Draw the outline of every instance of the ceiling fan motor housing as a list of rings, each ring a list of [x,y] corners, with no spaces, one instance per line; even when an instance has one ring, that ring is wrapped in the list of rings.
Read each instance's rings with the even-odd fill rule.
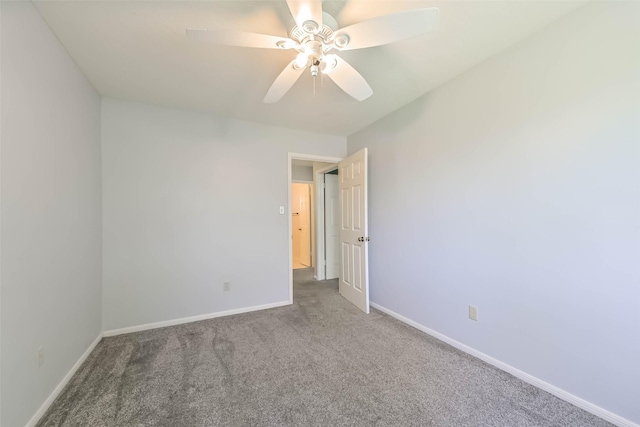
[[[334,69],[337,64],[334,55],[325,55],[335,48],[343,48],[349,43],[349,36],[343,32],[336,36],[330,26],[324,25],[320,28],[315,21],[305,21],[301,27],[297,26],[293,27],[290,33],[290,38],[299,44],[295,48],[299,53],[298,58],[293,67],[297,69],[309,67],[312,76],[316,77],[319,71],[327,73]]]
[[[322,10],[322,0],[287,0],[287,4],[296,24],[289,33],[290,38],[286,38],[262,34],[233,31],[187,30],[188,37],[196,41],[212,41],[223,45],[292,50],[297,51],[297,57],[290,62],[272,84],[264,99],[265,104],[277,102],[292,86],[307,68],[314,77],[320,72],[326,74],[339,87],[355,99],[362,101],[373,95],[373,91],[361,74],[339,56],[331,53],[334,48],[339,51],[360,49],[388,44],[423,34],[435,27],[439,9],[432,7],[398,12],[380,16],[339,29],[335,18]]]
[[[315,34],[319,32],[320,31],[320,27],[317,22],[316,22],[312,20],[306,20],[302,25],[302,29],[305,33],[310,34]]]
[[[298,42],[302,47],[307,43],[305,42],[312,40],[321,42],[324,53],[332,49],[334,44],[334,33],[332,29],[326,25],[322,25],[320,29],[314,33],[307,32],[305,29],[298,26],[293,27],[289,34],[290,38]]]

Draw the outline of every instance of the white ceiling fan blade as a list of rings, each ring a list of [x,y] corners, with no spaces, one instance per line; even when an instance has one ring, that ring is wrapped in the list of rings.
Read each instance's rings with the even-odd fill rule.
[[[287,0],[287,4],[292,15],[297,25],[302,29],[304,21],[315,21],[318,25],[318,29],[322,29],[322,0]]]
[[[297,68],[294,65],[296,61],[295,59],[290,62],[275,80],[269,89],[263,101],[265,103],[274,103],[281,99],[295,83],[300,77],[306,68],[305,67]]]
[[[345,92],[359,101],[363,101],[372,95],[373,91],[361,74],[343,59],[336,55],[334,55],[337,64],[330,70],[325,70],[324,73],[340,87]]]
[[[346,34],[349,38],[349,43],[344,47],[336,47],[340,50],[349,50],[365,48],[389,44],[401,40],[417,36],[432,30],[436,27],[439,14],[439,8],[433,7],[406,11],[385,15],[348,26],[339,30],[335,34],[336,41],[341,35]]]
[[[246,47],[259,48],[264,48],[281,49],[294,47],[295,43],[291,39],[262,34],[236,31],[223,31],[200,29],[186,29],[188,39],[198,42],[210,42],[222,45]],[[279,47],[278,43],[282,44]]]

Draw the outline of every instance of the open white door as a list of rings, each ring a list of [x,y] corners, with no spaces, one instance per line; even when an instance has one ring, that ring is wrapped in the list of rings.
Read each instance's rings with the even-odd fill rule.
[[[340,221],[339,182],[338,175],[332,174],[324,174],[325,187],[324,196],[324,203],[325,211],[324,215],[325,225],[324,229],[325,233],[325,280],[338,278],[340,265]]]
[[[340,294],[364,312],[369,314],[368,259],[368,242],[367,169],[367,149],[364,148],[339,163],[340,210],[341,214],[340,225],[340,237],[341,271],[339,283]]]

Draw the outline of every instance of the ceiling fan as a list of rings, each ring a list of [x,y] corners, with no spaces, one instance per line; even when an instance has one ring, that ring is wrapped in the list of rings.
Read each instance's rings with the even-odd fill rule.
[[[330,15],[324,13],[325,21],[330,25],[323,24],[322,0],[287,0],[287,4],[296,24],[289,33],[289,38],[255,33],[222,30],[186,29],[188,39],[195,41],[207,41],[223,45],[258,48],[293,50],[298,52],[296,57],[289,63],[272,84],[263,100],[266,103],[276,103],[292,87],[307,68],[314,78],[320,72],[326,75],[345,92],[359,101],[363,101],[373,94],[373,90],[359,72],[332,51],[344,51],[384,45],[423,34],[435,27],[439,12],[438,8],[423,8],[384,15],[339,29]]]

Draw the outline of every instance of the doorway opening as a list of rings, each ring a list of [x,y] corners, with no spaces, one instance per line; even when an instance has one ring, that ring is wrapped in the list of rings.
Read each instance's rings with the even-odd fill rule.
[[[330,259],[334,242],[331,228],[335,222],[338,226],[338,249],[332,252],[339,253],[339,260],[337,264],[339,293],[365,313],[369,313],[368,243],[370,239],[368,233],[368,149],[365,147],[343,159],[288,153],[288,201],[289,213],[292,213],[292,173],[295,160],[311,161],[314,183],[311,204],[316,206],[311,210],[311,238],[312,242],[311,260],[316,280],[324,280],[327,274],[333,274]],[[292,215],[289,215],[289,302],[293,305],[293,254]],[[333,171],[338,167],[337,184],[338,195],[334,203],[331,196],[324,197],[328,188],[332,187]],[[299,269],[300,272],[311,272],[311,269]],[[280,208],[280,213],[284,214],[284,209]],[[323,182],[322,188],[317,184]]]
[[[337,171],[338,164],[342,159],[338,158],[310,155],[289,153],[289,184],[288,188],[289,216],[289,282],[290,286],[289,299],[293,304],[293,270],[309,269],[307,274],[312,274],[315,280],[324,280],[326,276],[325,248],[327,247],[325,240],[325,189],[324,174],[331,171]],[[339,221],[339,212],[328,216],[334,223]],[[333,210],[337,209],[338,198],[336,193]],[[334,247],[333,243],[329,246]]]

